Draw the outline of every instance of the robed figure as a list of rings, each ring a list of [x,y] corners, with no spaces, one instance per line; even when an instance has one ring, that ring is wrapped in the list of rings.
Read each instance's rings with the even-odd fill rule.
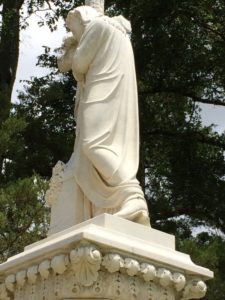
[[[146,203],[142,190],[136,177],[139,161],[139,128],[137,87],[133,52],[130,40],[131,27],[129,22],[121,16],[112,18],[105,16],[100,16],[96,10],[87,6],[81,6],[69,12],[66,23],[72,34],[64,42],[64,51],[58,62],[60,70],[65,71],[71,69],[78,84],[75,109],[76,127],[76,137],[74,151],[69,162],[65,165],[62,180],[62,187],[58,197],[58,201],[70,202],[74,204],[73,223],[78,223],[103,213],[110,213],[142,224],[149,225],[149,220]],[[68,189],[68,181],[71,186],[68,194]]]

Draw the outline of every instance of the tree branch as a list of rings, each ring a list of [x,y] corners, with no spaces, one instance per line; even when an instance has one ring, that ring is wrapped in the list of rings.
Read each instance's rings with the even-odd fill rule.
[[[49,0],[45,0],[46,4],[47,4],[48,8],[38,9],[38,5],[37,7],[36,5],[37,9],[36,8],[35,12],[41,11],[40,12],[46,11],[50,11],[49,10],[55,13],[57,12],[53,9],[53,8]]]
[[[49,0],[46,0],[46,2],[49,8],[49,10],[53,10],[54,11],[52,8],[51,3],[50,4]]]
[[[214,34],[218,36],[225,42],[225,36],[223,34],[209,26],[210,25],[201,22],[199,25],[206,30],[209,31]]]
[[[195,131],[189,132],[173,132],[165,130],[160,130],[155,129],[157,130],[147,130],[147,134],[152,135],[167,136],[167,137],[183,139],[192,138],[192,137],[202,144],[205,144],[221,148],[224,150],[225,150],[225,141],[222,141],[222,142],[213,137],[211,137],[207,136],[200,132]]]
[[[225,42],[225,35],[221,32],[220,32],[217,30],[212,28],[208,23],[204,22],[204,19],[203,21],[198,17],[194,14],[189,11],[185,10],[185,14],[194,20],[199,27],[201,27],[207,31],[209,31],[215,35],[219,37]]]
[[[225,106],[225,99],[224,101],[217,99],[202,98],[197,96],[190,93],[182,93],[175,90],[169,90],[152,89],[154,90],[150,90],[140,91],[139,94],[140,96],[144,95],[161,94],[167,93],[172,94],[179,95],[181,96],[190,98],[193,102],[197,102],[201,103],[214,105],[219,106]]]
[[[221,100],[217,99],[212,99],[214,98],[208,99],[206,99],[199,97],[198,96],[187,93],[185,93],[184,96],[191,98],[191,99],[193,102],[197,102],[201,103],[214,105],[221,106],[225,106],[225,102]]]

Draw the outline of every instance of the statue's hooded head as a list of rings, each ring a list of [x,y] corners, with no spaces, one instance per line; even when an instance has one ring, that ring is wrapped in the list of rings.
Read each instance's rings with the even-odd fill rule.
[[[70,11],[66,19],[66,25],[71,31],[76,39],[79,41],[84,31],[86,26],[92,21],[100,15],[95,9],[89,6],[80,6]]]

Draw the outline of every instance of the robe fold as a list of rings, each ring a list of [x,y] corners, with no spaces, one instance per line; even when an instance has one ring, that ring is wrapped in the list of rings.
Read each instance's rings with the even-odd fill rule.
[[[81,39],[73,59],[72,69],[75,79],[84,78],[83,86],[77,106],[77,119],[76,138],[74,152],[68,166],[73,171],[76,183],[79,191],[76,196],[76,202],[84,203],[84,215],[88,215],[87,218],[92,217],[97,214],[111,210],[117,211],[125,201],[135,198],[145,199],[136,177],[139,161],[139,136],[138,103],[135,68],[132,46],[126,30],[116,21],[106,16],[97,18],[88,25]]]

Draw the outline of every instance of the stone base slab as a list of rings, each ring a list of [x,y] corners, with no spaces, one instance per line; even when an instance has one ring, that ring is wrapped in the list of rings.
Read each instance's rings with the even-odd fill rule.
[[[103,299],[134,300],[138,299],[145,300],[178,300],[199,299],[206,294],[206,286],[204,281],[213,277],[213,273],[209,270],[196,265],[191,260],[189,255],[181,253],[175,250],[175,240],[173,236],[161,232],[111,215],[104,214],[95,218],[70,228],[31,245],[25,248],[24,252],[12,257],[6,262],[0,265],[0,300],[42,300]]]

